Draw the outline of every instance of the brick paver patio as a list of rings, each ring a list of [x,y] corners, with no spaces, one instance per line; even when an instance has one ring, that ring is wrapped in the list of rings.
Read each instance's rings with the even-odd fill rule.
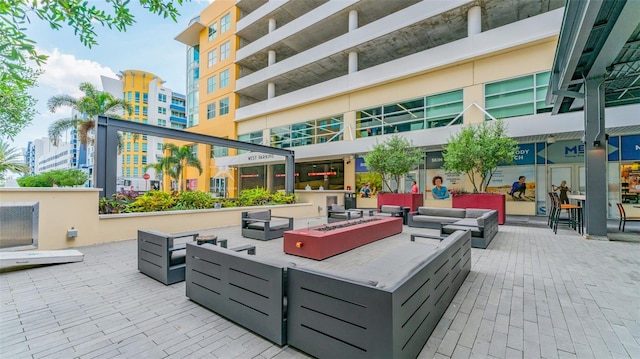
[[[640,358],[640,231],[619,235],[625,241],[601,241],[584,239],[572,231],[561,228],[556,236],[542,222],[508,221],[486,250],[472,249],[472,270],[422,351],[421,358]],[[184,282],[167,287],[137,272],[136,240],[118,242],[78,248],[85,256],[84,262],[32,268],[0,274],[0,358],[307,358],[305,354],[289,346],[279,347],[185,298]],[[346,267],[367,261],[395,245],[408,240],[410,233],[437,233],[429,230],[404,227],[404,233],[319,262],[293,257],[296,262],[308,265]],[[258,255],[282,257],[282,239],[264,242],[241,238],[239,226],[206,231],[229,239],[230,246],[251,243],[258,245]],[[295,220],[298,228],[322,219]]]

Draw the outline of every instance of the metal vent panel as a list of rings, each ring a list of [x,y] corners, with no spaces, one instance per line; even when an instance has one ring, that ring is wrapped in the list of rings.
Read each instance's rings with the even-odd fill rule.
[[[37,248],[38,242],[38,232],[39,202],[18,202],[10,203],[0,203],[0,250],[6,251],[11,250],[17,250]]]

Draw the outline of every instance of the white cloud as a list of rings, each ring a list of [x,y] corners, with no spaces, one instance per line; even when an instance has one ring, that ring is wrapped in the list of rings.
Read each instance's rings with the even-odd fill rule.
[[[60,94],[68,94],[75,97],[84,95],[78,88],[79,84],[83,82],[89,82],[101,90],[100,75],[103,75],[115,78],[115,73],[111,68],[103,66],[96,62],[90,60],[78,59],[73,55],[61,53],[56,47],[52,53],[38,48],[39,53],[48,55],[49,57],[46,63],[42,68],[44,72],[38,79],[39,86],[54,90],[51,95]]]

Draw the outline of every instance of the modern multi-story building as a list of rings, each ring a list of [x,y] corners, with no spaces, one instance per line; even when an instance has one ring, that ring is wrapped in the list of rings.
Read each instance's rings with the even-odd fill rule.
[[[73,147],[71,142],[67,142],[61,141],[55,146],[49,138],[45,138],[37,139],[28,143],[26,154],[26,161],[30,168],[29,174],[37,174],[53,170],[74,168],[74,157],[72,151]]]
[[[170,89],[163,87],[164,82],[160,77],[148,72],[137,70],[125,70],[118,73],[118,79],[101,76],[103,90],[117,97],[121,97],[132,105],[133,113],[122,113],[121,116],[126,120],[177,129],[184,129],[187,123],[185,107],[185,96],[181,94],[172,92]],[[146,166],[157,162],[163,155],[163,139],[152,136],[143,135],[139,136],[126,132],[123,136],[123,146],[121,155],[118,160],[118,177],[119,185],[128,188],[132,186],[137,190],[146,190],[158,184],[161,179],[152,167],[146,170],[150,175],[152,180],[147,182],[142,179]]]
[[[211,4],[176,38],[207,57],[199,65],[199,120],[191,131],[296,150],[296,188],[355,189],[368,174],[362,157],[377,143],[397,132],[425,151],[425,162],[408,177],[416,179],[429,205],[432,178],[442,176],[450,189],[470,189],[465,177],[442,170],[442,150],[451,135],[464,125],[503,118],[510,134],[520,145],[513,165],[500,167],[489,185],[490,190],[504,193],[519,176],[527,176],[527,199],[507,202],[508,214],[544,214],[547,195],[552,185],[566,180],[575,193],[585,191],[584,147],[584,116],[578,100],[570,112],[551,116],[552,105],[545,102],[563,15],[564,1],[558,0],[387,1],[312,1],[220,0]],[[640,169],[640,132],[637,126],[638,104],[611,106],[607,110],[609,198],[613,201],[638,202],[638,193],[624,184]],[[227,172],[237,189],[261,186],[277,189],[283,188],[283,165],[280,159],[254,154],[218,157],[211,165],[219,169],[229,165],[239,170]],[[399,183],[399,191],[405,191],[405,183]]]

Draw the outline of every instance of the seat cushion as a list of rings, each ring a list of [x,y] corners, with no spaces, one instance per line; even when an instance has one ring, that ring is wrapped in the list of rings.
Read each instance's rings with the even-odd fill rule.
[[[460,230],[464,231],[466,230],[470,230],[471,232],[472,237],[483,237],[483,234],[478,227],[457,226],[454,224],[449,224],[451,225],[447,225],[442,228],[442,233],[448,235],[453,233],[456,231]]]
[[[330,205],[330,211],[339,212],[344,212],[345,210],[345,206],[343,205],[334,204]]]
[[[421,215],[441,217],[465,218],[465,210],[456,208],[444,208],[422,207],[418,207],[418,214]]]
[[[466,208],[465,218],[477,218],[482,216],[488,212],[489,211],[491,210],[487,209],[476,209],[468,208],[467,210]]]
[[[270,220],[271,218],[271,214],[270,210],[262,210],[264,211],[259,211],[247,212],[247,218],[253,219],[266,220]]]
[[[186,249],[184,249],[180,250],[174,251],[170,253],[170,266],[180,265],[185,263],[186,253]]]
[[[273,220],[269,222],[270,228],[271,230],[288,229],[289,227],[289,221],[287,220]],[[252,222],[247,225],[247,228],[251,229],[264,230],[265,226],[265,222]]]
[[[457,218],[445,217],[433,216],[429,216],[417,215],[412,217],[413,221],[416,222],[420,222],[441,223],[453,223],[461,219]]]
[[[383,205],[382,207],[381,205],[380,212],[383,213],[402,213],[403,211],[403,210],[401,206],[389,205]]]

